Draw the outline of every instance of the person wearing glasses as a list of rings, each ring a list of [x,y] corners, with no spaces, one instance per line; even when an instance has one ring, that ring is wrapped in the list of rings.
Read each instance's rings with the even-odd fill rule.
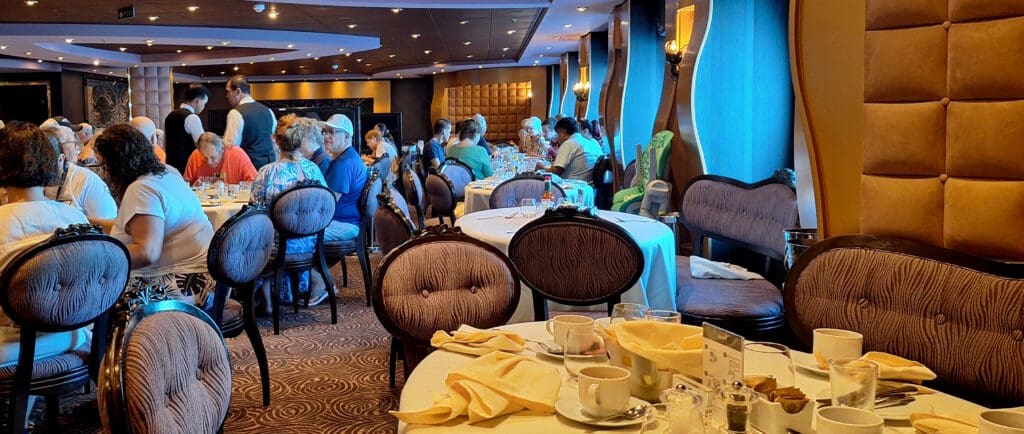
[[[75,134],[70,128],[63,126],[50,126],[41,130],[49,138],[50,144],[58,150],[59,184],[46,188],[46,196],[52,199],[69,205],[81,211],[91,220],[111,220],[117,216],[117,207],[108,187],[98,175],[90,170],[76,165],[81,150],[81,146]]]

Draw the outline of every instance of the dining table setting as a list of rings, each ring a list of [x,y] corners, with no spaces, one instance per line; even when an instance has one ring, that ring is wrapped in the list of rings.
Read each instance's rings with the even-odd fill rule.
[[[460,432],[563,433],[798,433],[805,434],[958,433],[1010,434],[1024,431],[1024,408],[992,410],[927,386],[937,375],[923,364],[893,354],[863,350],[863,335],[840,329],[815,329],[812,353],[798,352],[778,343],[751,341],[711,325],[696,326],[680,323],[679,315],[634,303],[618,303],[608,318],[569,314],[553,316],[550,320],[508,324],[485,330],[463,325],[455,330],[437,330],[429,343],[436,349],[417,365],[405,382],[396,416],[400,433]]]
[[[468,183],[465,188],[464,213],[468,214],[484,210],[490,209],[490,198],[495,188],[503,182],[515,176],[510,172],[499,172],[490,177]],[[553,183],[561,187],[565,194],[567,200],[585,207],[594,207],[595,191],[586,181],[561,178],[553,174]]]
[[[240,212],[243,207],[250,202],[251,190],[251,182],[244,182],[237,184],[227,184],[210,180],[201,180],[191,187],[193,192],[199,200],[205,214],[209,220],[215,231],[221,227],[231,217]]]

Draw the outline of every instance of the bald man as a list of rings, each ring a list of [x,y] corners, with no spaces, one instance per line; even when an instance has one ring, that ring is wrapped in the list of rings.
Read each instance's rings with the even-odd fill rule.
[[[155,123],[150,118],[143,116],[138,116],[131,119],[130,123],[132,127],[141,132],[151,143],[155,154],[161,163],[166,163],[166,154],[163,148],[159,146],[158,141],[157,129]]]

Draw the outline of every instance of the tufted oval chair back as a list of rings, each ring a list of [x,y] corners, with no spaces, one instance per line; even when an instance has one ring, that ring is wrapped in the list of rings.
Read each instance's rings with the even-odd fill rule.
[[[384,259],[377,271],[373,305],[376,314],[386,329],[404,345],[407,358],[407,373],[430,349],[430,338],[436,330],[454,330],[462,324],[480,328],[488,328],[507,323],[517,306],[520,295],[519,278],[513,265],[503,253],[492,246],[464,235],[459,229],[442,225],[428,228],[413,239],[389,253]],[[447,266],[437,266],[439,258],[443,258]]]
[[[464,200],[465,192],[465,187],[471,182],[475,180],[472,170],[465,164],[454,158],[448,158],[440,167],[438,172],[446,176],[451,182],[453,191],[457,202]]]
[[[520,206],[521,200],[525,198],[533,198],[539,201],[544,191],[544,180],[543,176],[535,175],[520,175],[505,181],[495,187],[489,199],[489,205],[490,209],[504,208],[511,208]],[[565,198],[565,193],[561,186],[553,183],[552,188],[552,192],[556,199]]]
[[[452,182],[446,175],[431,169],[427,177],[425,187],[434,215],[439,216],[439,220],[443,223],[440,217],[447,216],[451,219],[451,223],[454,224],[454,215],[457,202],[457,197],[455,192],[455,188]]]
[[[612,306],[620,301],[621,294],[633,286],[641,276],[645,262],[643,254],[635,240],[617,225],[569,207],[548,211],[540,218],[532,221],[516,232],[509,244],[509,257],[516,266],[526,285],[533,289],[535,320],[547,319],[546,299],[569,305],[584,306],[607,302],[610,310]],[[557,248],[551,247],[557,242]]]
[[[374,225],[375,237],[382,253],[386,254],[412,237],[415,231],[415,226],[410,217],[407,209],[402,209],[404,200],[397,190],[391,188],[379,194],[379,205],[374,215]]]
[[[105,356],[98,386],[98,399],[104,431],[114,433],[215,433],[222,427],[230,403],[232,373],[226,345],[216,325],[210,317],[194,306],[177,301],[161,301],[145,304],[114,326],[112,346]]]
[[[250,204],[244,206],[240,212],[232,217],[219,228],[211,241],[207,256],[208,271],[216,281],[234,287],[249,283],[256,279],[266,266],[273,253],[274,226],[265,207]]]
[[[363,224],[361,228],[361,232],[370,233],[372,230],[372,223],[373,215],[378,205],[378,196],[383,189],[383,183],[380,170],[370,170],[368,174],[368,179],[360,196],[359,205]]]
[[[335,212],[336,202],[333,194],[328,187],[310,180],[301,182],[281,193],[272,203],[270,207],[270,214],[276,230],[282,235],[291,238],[313,235],[325,229],[333,218]]]
[[[411,165],[403,168],[401,179],[406,201],[411,207],[410,211],[414,209],[416,213],[414,221],[418,223],[417,227],[423,228],[425,219],[424,213],[427,208],[425,191],[421,179],[414,171]]]

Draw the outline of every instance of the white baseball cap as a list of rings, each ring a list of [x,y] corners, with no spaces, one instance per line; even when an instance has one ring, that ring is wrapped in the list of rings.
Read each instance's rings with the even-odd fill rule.
[[[353,125],[350,119],[346,115],[342,114],[333,114],[327,121],[323,122],[323,124],[334,129],[343,131],[349,134],[349,135],[353,135]]]

